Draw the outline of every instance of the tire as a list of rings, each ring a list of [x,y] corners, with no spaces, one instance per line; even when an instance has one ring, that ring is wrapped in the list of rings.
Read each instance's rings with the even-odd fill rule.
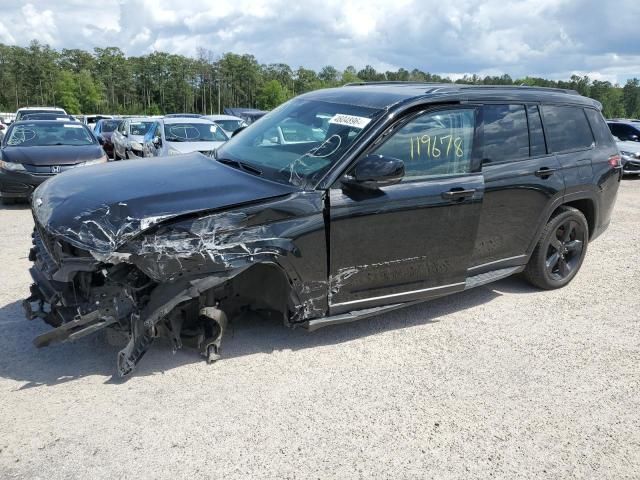
[[[555,289],[564,287],[573,279],[579,270],[586,255],[589,236],[589,230],[586,218],[580,211],[572,207],[563,206],[559,208],[546,225],[541,234],[540,238],[524,271],[525,278],[533,285],[542,289]]]

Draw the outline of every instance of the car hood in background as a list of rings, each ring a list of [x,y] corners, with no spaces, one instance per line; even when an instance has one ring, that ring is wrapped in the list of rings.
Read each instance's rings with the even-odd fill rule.
[[[127,135],[129,136],[125,137],[125,140],[131,142],[137,142],[141,144],[144,142],[145,135]]]
[[[84,249],[101,253],[111,253],[136,235],[153,226],[174,217],[197,212],[214,210],[284,195],[297,191],[295,187],[266,180],[221,164],[199,152],[183,156],[143,159],[133,162],[118,162],[74,169],[47,180],[33,194],[33,209],[38,222],[50,233],[63,237],[72,244]]]
[[[182,153],[201,152],[214,150],[223,144],[225,142],[167,142],[170,147],[171,148],[178,151]]]
[[[631,153],[640,153],[640,142],[622,141],[616,141],[617,146],[620,151],[630,152]]]
[[[6,146],[2,151],[2,157],[4,161],[19,163],[29,165],[41,166],[58,165],[74,165],[102,157],[104,153],[100,145],[92,144],[91,145],[81,146],[56,145],[54,146],[31,146],[27,147],[13,146]]]

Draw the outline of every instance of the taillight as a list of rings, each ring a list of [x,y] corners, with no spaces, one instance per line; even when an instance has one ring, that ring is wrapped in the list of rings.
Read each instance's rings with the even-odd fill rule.
[[[610,156],[608,161],[609,165],[613,168],[617,168],[621,167],[621,156],[617,154]]]

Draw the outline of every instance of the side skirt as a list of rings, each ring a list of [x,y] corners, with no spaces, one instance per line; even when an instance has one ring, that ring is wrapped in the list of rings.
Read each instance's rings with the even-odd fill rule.
[[[327,326],[352,322],[398,309],[428,301],[435,298],[424,299],[358,310],[331,316],[310,320],[292,325],[307,329],[309,331],[314,331]],[[473,288],[506,278],[514,274],[522,272],[526,266],[517,266],[492,271],[469,277],[466,279],[464,290]],[[445,293],[439,296],[444,296],[449,295]]]

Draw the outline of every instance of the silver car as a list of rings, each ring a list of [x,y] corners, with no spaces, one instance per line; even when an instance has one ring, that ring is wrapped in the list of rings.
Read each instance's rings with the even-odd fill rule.
[[[613,137],[616,139],[616,143],[621,155],[623,170],[623,175],[640,175],[640,142],[630,141],[620,141],[617,137]]]
[[[143,148],[145,157],[158,157],[185,154],[197,151],[209,155],[229,138],[220,127],[210,120],[202,118],[193,118],[167,117],[155,121],[145,138]]]
[[[248,126],[248,123],[246,121],[239,117],[228,115],[207,115],[203,117],[210,120],[211,120],[218,125],[224,130],[228,137],[231,137],[233,133],[237,130]]]
[[[137,158],[143,156],[143,146],[145,135],[154,124],[154,120],[146,117],[126,118],[121,123],[117,129],[113,132],[112,139],[115,160]]]

